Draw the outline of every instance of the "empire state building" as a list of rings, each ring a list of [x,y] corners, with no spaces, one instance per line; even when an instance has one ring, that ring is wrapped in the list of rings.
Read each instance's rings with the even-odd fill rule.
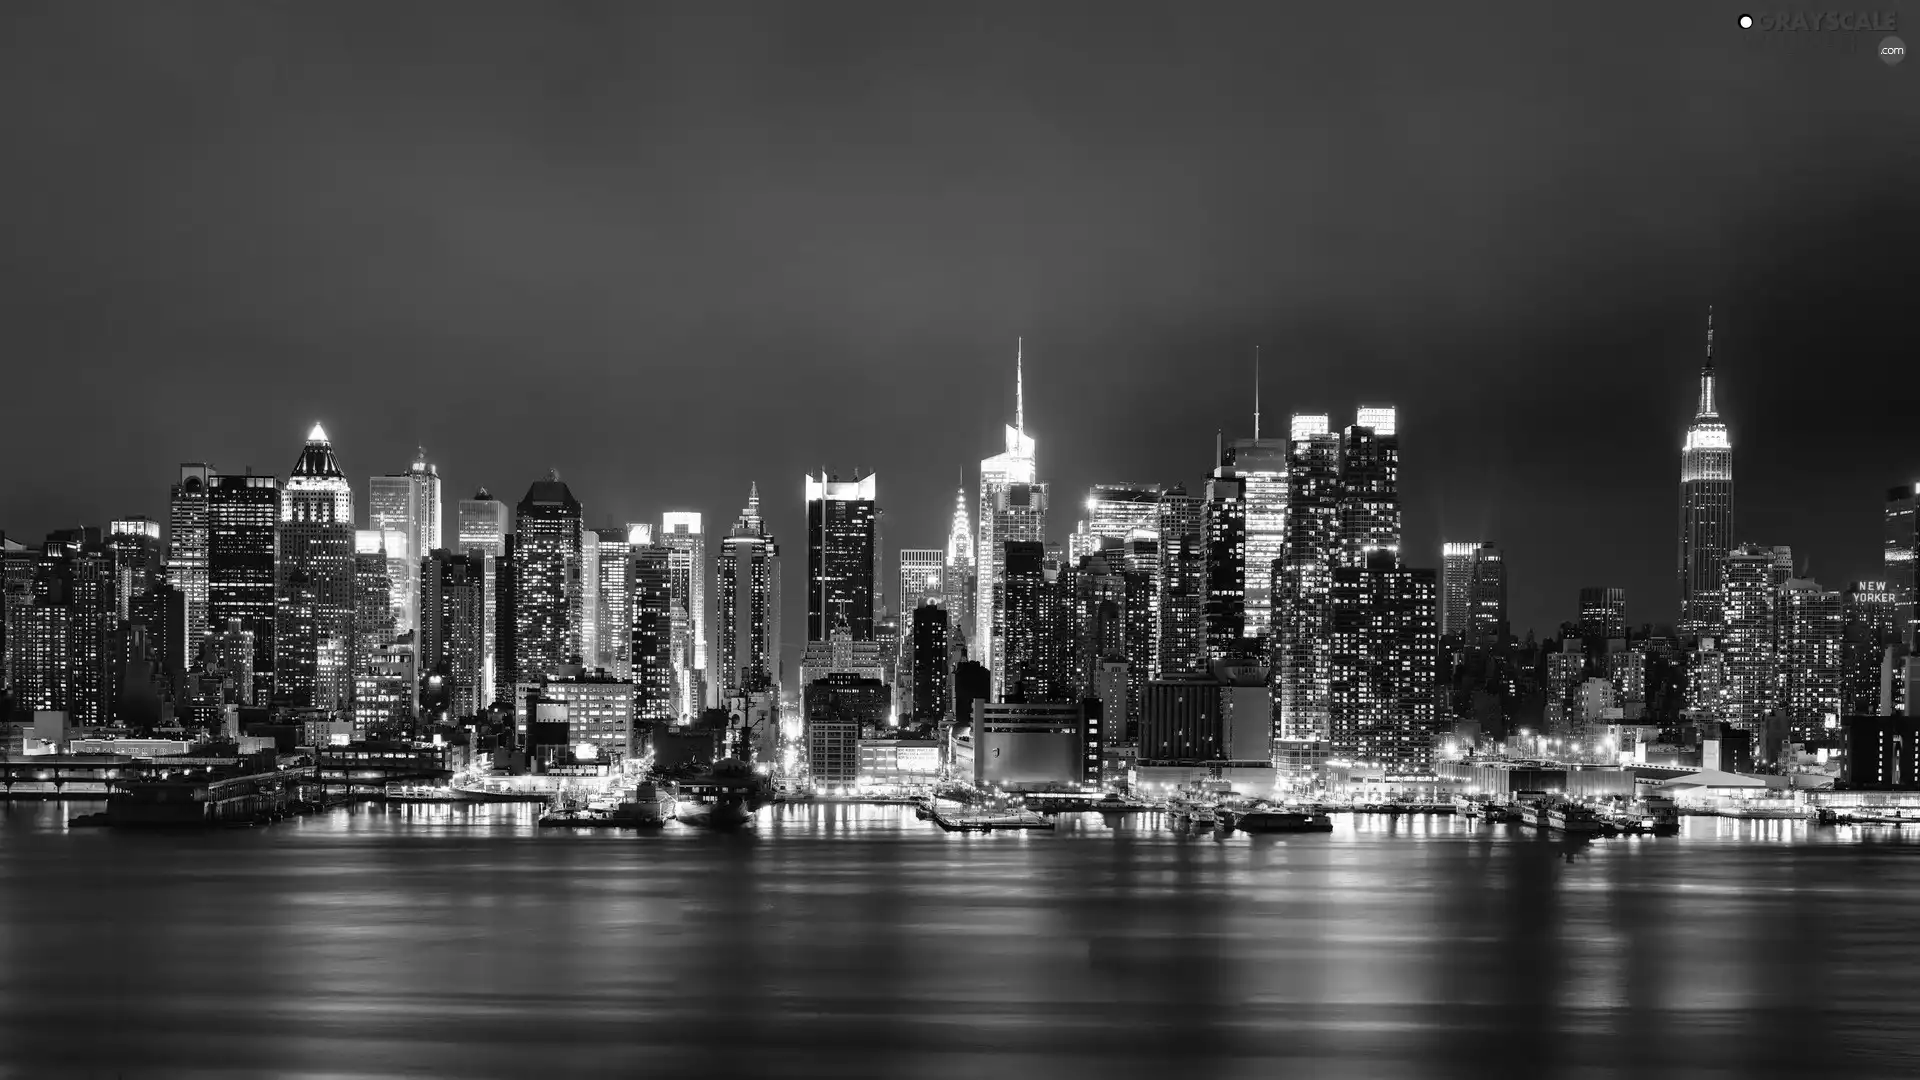
[[[1680,632],[1693,634],[1712,633],[1722,620],[1721,576],[1723,562],[1732,545],[1733,507],[1732,449],[1728,429],[1716,410],[1712,315],[1710,307],[1708,315],[1706,359],[1699,375],[1698,409],[1683,446],[1680,486],[1679,571],[1681,598]]]

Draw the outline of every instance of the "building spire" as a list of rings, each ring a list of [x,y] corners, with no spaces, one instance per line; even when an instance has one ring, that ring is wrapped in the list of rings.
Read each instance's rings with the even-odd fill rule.
[[[1710,303],[1707,318],[1706,350],[1705,367],[1710,372],[1713,366],[1713,308]]]
[[[1697,417],[1717,417],[1715,397],[1715,373],[1713,361],[1713,309],[1710,304],[1707,319],[1706,352],[1704,363],[1700,373],[1700,392]]]
[[[1023,337],[1017,338],[1016,355],[1016,430],[1024,436],[1023,356]]]
[[[1254,422],[1253,438],[1257,441],[1260,437],[1260,346],[1256,345],[1255,350]]]

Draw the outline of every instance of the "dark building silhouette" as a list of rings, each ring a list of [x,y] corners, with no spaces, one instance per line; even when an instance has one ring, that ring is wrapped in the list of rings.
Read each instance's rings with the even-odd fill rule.
[[[484,592],[486,555],[480,549],[458,554],[437,548],[424,559],[421,575],[420,670],[423,676],[439,676],[443,681],[449,719],[462,719],[479,714],[489,702],[482,700],[484,651]]]
[[[806,481],[808,524],[808,641],[828,641],[835,626],[845,624],[856,643],[874,641],[876,544],[877,538],[876,479],[872,474],[844,482],[824,472],[818,480],[809,474]]]
[[[923,723],[937,722],[944,718],[951,698],[948,652],[950,645],[950,624],[948,611],[943,606],[923,602],[913,610],[911,630],[912,686],[912,716],[915,721]]]
[[[555,471],[532,485],[518,506],[514,553],[516,682],[537,683],[581,655],[582,629],[584,528],[581,505]]]
[[[637,723],[642,720],[672,720],[678,715],[675,706],[675,678],[672,649],[673,595],[670,549],[663,544],[640,544],[633,547],[629,577],[632,648],[631,653],[632,677],[636,687],[634,708]]]
[[[253,673],[256,695],[264,697],[271,687],[274,661],[276,529],[280,506],[279,483],[276,476],[217,475],[207,490],[207,627],[225,627],[235,618],[252,637],[254,650]]]

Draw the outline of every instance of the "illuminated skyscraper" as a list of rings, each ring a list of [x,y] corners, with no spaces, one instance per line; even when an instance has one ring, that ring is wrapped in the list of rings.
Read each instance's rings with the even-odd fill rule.
[[[659,540],[670,552],[672,647],[678,717],[696,717],[707,702],[708,657],[706,610],[705,546],[701,515],[697,512],[665,512]]]
[[[675,612],[671,553],[665,545],[654,543],[651,525],[630,525],[629,544],[632,554],[630,577],[632,629],[632,680],[635,685],[635,718],[651,722],[678,719],[681,714],[676,678],[674,643]]]
[[[577,615],[578,659],[573,661],[588,669],[602,666],[600,616],[602,609],[600,556],[601,550],[597,533],[593,530],[583,528],[581,556],[581,601]]]
[[[512,554],[517,684],[539,684],[580,655],[580,608],[583,602],[582,551],[585,541],[581,505],[556,471],[550,471],[546,479],[533,483],[517,508],[517,528]]]
[[[1898,593],[1885,581],[1852,582],[1843,593],[1842,672],[1843,716],[1874,715],[1879,706],[1882,662],[1889,647],[1900,643],[1898,621],[1900,609]]]
[[[962,638],[975,629],[974,615],[977,591],[975,568],[976,550],[965,503],[965,491],[963,486],[956,493],[955,511],[947,543],[944,582],[946,593],[945,605],[949,612],[948,636]]]
[[[1837,728],[1842,711],[1841,692],[1844,610],[1842,594],[1821,589],[1816,581],[1794,577],[1779,590],[1777,604],[1785,710],[1795,740],[1803,742]]]
[[[274,632],[274,701],[288,706],[343,712],[349,708],[354,684],[349,666],[354,610],[354,567],[355,539],[352,492],[321,425],[315,424],[280,496]]]
[[[1156,595],[1155,663],[1150,679],[1203,670],[1207,667],[1207,628],[1205,610],[1207,545],[1203,522],[1203,498],[1187,495],[1184,486],[1177,485],[1163,494],[1159,506]]]
[[[349,653],[349,672],[354,677],[368,672],[375,657],[395,643],[395,609],[392,599],[391,563],[386,550],[386,541],[390,537],[404,544],[404,538],[400,533],[362,528],[355,533],[354,580],[354,611]]]
[[[512,532],[511,509],[482,486],[472,498],[458,502],[458,539],[460,552],[481,552],[483,559],[482,599],[484,611],[483,672],[483,704],[491,703],[497,696],[497,684],[503,676],[510,681],[512,673],[501,664],[498,656],[499,642],[498,560],[504,555],[506,539]]]
[[[186,609],[186,632],[172,661],[181,672],[190,667],[208,633],[208,495],[214,473],[207,463],[185,463],[180,466],[179,479],[171,490],[167,542],[167,574],[169,582],[183,595]]]
[[[1913,651],[1920,642],[1920,556],[1920,482],[1889,489],[1885,511],[1884,544],[1884,564],[1888,582],[1898,596],[1896,622],[1900,641]]]
[[[1728,552],[1717,586],[1724,613],[1715,621],[1725,629],[1719,645],[1725,654],[1724,717],[1738,727],[1758,734],[1768,711],[1778,705],[1778,658],[1776,628],[1775,550],[1771,548],[1745,544]]]
[[[1368,565],[1371,550],[1389,550],[1399,554],[1401,538],[1401,513],[1398,492],[1399,446],[1395,408],[1361,406],[1355,423],[1346,429],[1340,448],[1339,512],[1341,537],[1338,564],[1352,566]]]
[[[1579,632],[1582,640],[1602,642],[1602,652],[1606,640],[1626,637],[1626,607],[1625,590],[1617,587],[1587,586],[1581,588],[1579,595]]]
[[[417,627],[421,563],[426,553],[443,546],[441,522],[441,488],[436,466],[428,462],[423,448],[418,451],[407,472],[371,478],[369,485],[369,528],[400,531],[406,535],[408,577],[402,588],[405,606],[398,624],[399,632],[403,634]]]
[[[875,624],[876,477],[872,474],[844,482],[824,472],[818,479],[808,474],[804,483],[808,517],[808,641],[827,641],[833,628],[844,624],[854,642],[874,641]]]
[[[1287,535],[1284,562],[1275,580],[1278,673],[1276,677],[1282,737],[1298,740],[1325,740],[1328,733],[1328,645],[1331,632],[1331,573],[1341,535],[1340,440],[1331,431],[1325,414],[1296,414],[1291,418],[1288,469]]]
[[[1207,479],[1203,518],[1205,545],[1205,574],[1204,615],[1206,630],[1206,654],[1209,662],[1248,654],[1255,644],[1246,639],[1246,591],[1251,570],[1246,561],[1246,507],[1244,485],[1231,467],[1221,466]]]
[[[1441,600],[1441,634],[1455,639],[1465,648],[1491,648],[1499,645],[1507,633],[1506,576],[1502,551],[1490,542],[1450,542],[1443,545]]]
[[[947,597],[945,578],[946,552],[941,549],[900,549],[900,585],[898,595],[902,610],[909,614],[924,601],[944,605]]]
[[[717,571],[720,670],[716,673],[721,682],[723,698],[779,690],[781,683],[781,584],[778,548],[761,517],[756,483],[751,486],[747,505],[731,531],[722,541]]]
[[[1430,774],[1433,758],[1433,736],[1438,713],[1438,657],[1437,583],[1433,571],[1401,567],[1392,549],[1375,545],[1365,566],[1342,566],[1332,570],[1329,672],[1329,734],[1332,753],[1355,760],[1382,763],[1391,772]]]
[[[598,642],[595,658],[587,667],[604,669],[616,680],[631,681],[631,590],[628,578],[631,568],[631,552],[628,542],[629,528],[623,527],[599,530],[588,537],[597,550],[597,601],[596,630]]]
[[[143,516],[112,520],[104,540],[114,563],[117,619],[124,622],[130,619],[134,602],[161,583],[164,558],[160,523]]]
[[[1679,628],[1682,634],[1712,633],[1726,607],[1720,595],[1722,567],[1732,545],[1733,521],[1732,449],[1727,425],[1720,420],[1715,399],[1712,312],[1708,312],[1706,358],[1699,376],[1699,398],[1695,419],[1689,428],[1683,448],[1680,493],[1679,571],[1682,605]]]
[[[976,561],[975,641],[974,654],[991,673],[993,700],[1002,701],[1005,690],[1004,658],[997,637],[1005,633],[1001,613],[995,606],[995,595],[1000,591],[1005,567],[1005,544],[1010,541],[1045,543],[1049,485],[1036,482],[1036,442],[1024,432],[1023,348],[1016,346],[1016,424],[1005,427],[1005,452],[982,461]]]
[[[1048,558],[1043,543],[1038,541],[1007,541],[1003,548],[1004,558],[1001,588],[996,592],[1004,628],[1002,642],[1006,700],[1031,703],[1075,701],[1070,672],[1073,635],[1072,598],[1058,562]]]
[[[240,630],[250,636],[254,646],[253,679],[256,698],[265,700],[273,689],[274,665],[276,533],[281,509],[277,476],[215,475],[208,490],[208,626],[228,627],[231,620],[240,620]]]
[[[442,549],[431,552],[423,561],[422,621],[419,642],[420,671],[424,677],[438,676],[444,681],[447,720],[460,720],[478,715],[489,702],[483,691],[484,620],[483,581],[486,557],[481,551],[453,552]]]
[[[1240,482],[1244,514],[1245,570],[1243,576],[1245,637],[1265,639],[1269,646],[1277,645],[1273,590],[1276,563],[1282,563],[1287,546],[1286,519],[1289,496],[1288,463],[1290,444],[1286,438],[1262,438],[1261,427],[1259,358],[1256,350],[1253,438],[1229,440],[1220,464],[1233,470]]]

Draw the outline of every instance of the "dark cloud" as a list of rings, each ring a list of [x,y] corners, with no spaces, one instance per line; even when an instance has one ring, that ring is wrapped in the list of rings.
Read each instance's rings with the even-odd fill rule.
[[[1625,585],[1635,620],[1671,615],[1678,456],[1707,303],[1717,303],[1742,537],[1795,545],[1830,584],[1877,570],[1879,503],[1886,485],[1920,474],[1910,412],[1920,395],[1899,313],[1910,306],[1920,69],[1886,66],[1819,36],[1742,33],[1725,5],[1344,4],[594,5],[11,4],[0,16],[0,190],[10,221],[0,272],[9,466],[0,482],[0,521],[16,536],[132,511],[160,515],[174,460],[286,470],[310,421],[323,418],[355,480],[397,468],[424,442],[457,496],[482,483],[511,500],[548,466],[560,466],[597,523],[696,507],[724,526],[757,479],[791,551],[802,543],[799,475],[821,464],[878,466],[891,547],[942,542],[956,470],[997,449],[1016,334],[1027,337],[1029,424],[1063,508],[1091,481],[1196,479],[1209,465],[1215,427],[1248,433],[1251,347],[1265,346],[1268,425],[1295,408],[1345,415],[1361,400],[1401,404],[1410,543],[1434,562],[1441,537],[1497,539],[1513,559],[1515,622],[1545,628],[1570,615],[1580,584]]]

